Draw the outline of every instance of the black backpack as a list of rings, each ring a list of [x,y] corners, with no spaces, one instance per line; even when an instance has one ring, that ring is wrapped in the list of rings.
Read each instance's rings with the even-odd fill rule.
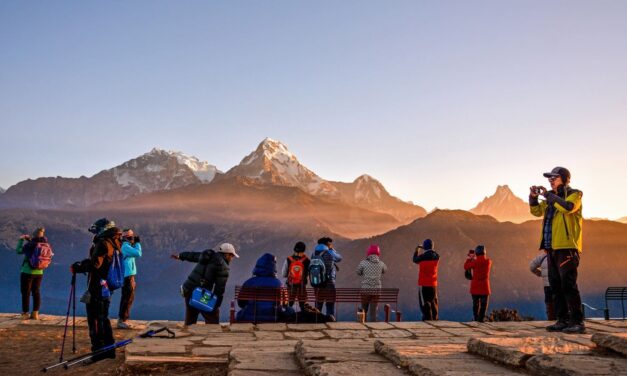
[[[464,275],[467,280],[472,280],[473,278],[472,271],[471,269],[467,269],[466,271],[465,269]]]

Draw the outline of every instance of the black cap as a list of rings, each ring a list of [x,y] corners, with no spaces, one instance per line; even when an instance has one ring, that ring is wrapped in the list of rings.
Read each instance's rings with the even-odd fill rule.
[[[563,167],[556,167],[551,170],[551,172],[544,173],[543,176],[547,178],[560,176],[564,184],[568,183],[570,180],[571,175],[568,169],[567,169]]]

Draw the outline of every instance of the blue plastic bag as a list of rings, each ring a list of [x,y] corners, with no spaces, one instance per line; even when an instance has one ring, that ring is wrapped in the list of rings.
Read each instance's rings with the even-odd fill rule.
[[[189,301],[189,305],[194,308],[200,311],[209,313],[214,311],[216,304],[218,299],[217,296],[210,291],[200,287],[196,287],[193,291]]]

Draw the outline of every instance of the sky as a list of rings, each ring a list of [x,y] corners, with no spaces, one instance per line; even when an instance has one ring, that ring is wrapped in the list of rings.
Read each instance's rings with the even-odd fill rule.
[[[548,184],[541,174],[559,165],[571,169],[573,187],[583,190],[584,216],[616,219],[627,215],[627,200],[620,199],[627,184],[627,38],[627,1],[313,1],[185,1],[31,2],[3,0],[0,9],[0,187],[6,188],[24,179],[49,176],[88,177],[158,147],[194,155],[225,171],[237,164],[267,136],[282,141],[308,167],[327,180],[350,181],[365,173],[379,179],[392,194],[427,208],[470,209],[499,186],[507,183],[518,197],[526,198],[529,185]]]

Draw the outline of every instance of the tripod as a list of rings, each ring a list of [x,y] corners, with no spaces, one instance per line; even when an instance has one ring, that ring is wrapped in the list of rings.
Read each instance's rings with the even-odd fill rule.
[[[70,291],[70,295],[68,301],[64,332],[61,347],[61,351],[59,361],[60,363],[63,362],[63,358],[68,327],[69,325],[70,306],[72,306],[73,315],[72,326],[72,353],[74,354],[77,352],[76,347],[75,334],[76,312],[76,293],[75,295],[76,287],[76,274],[72,272],[71,286]]]

